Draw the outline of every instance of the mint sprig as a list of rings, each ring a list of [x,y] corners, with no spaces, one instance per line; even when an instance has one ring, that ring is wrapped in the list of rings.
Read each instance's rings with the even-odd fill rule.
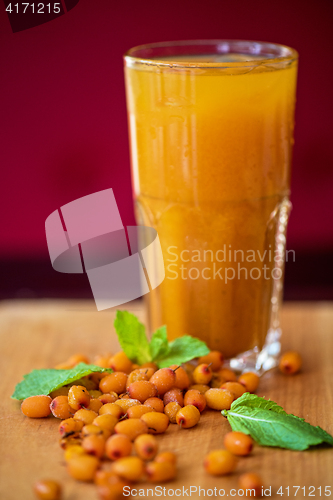
[[[76,381],[95,372],[101,373],[107,371],[112,372],[112,369],[107,369],[94,365],[89,365],[84,363],[80,363],[73,368],[64,370],[58,369],[40,369],[31,371],[30,373],[24,376],[24,380],[17,384],[13,394],[11,397],[14,399],[21,400],[31,396],[42,395],[47,395],[63,386]]]
[[[185,336],[180,337],[169,343],[169,351],[165,353],[162,359],[158,359],[155,361],[158,365],[161,368],[176,364],[178,365],[185,362],[189,361],[197,357],[204,356],[210,352],[206,344],[197,338],[187,335],[183,335]]]
[[[155,362],[161,359],[169,353],[170,349],[167,337],[167,331],[166,326],[162,326],[153,333],[151,340],[149,344],[150,352],[151,357]]]
[[[149,362],[155,362],[159,368],[167,367],[173,364],[179,364],[184,363],[194,358],[206,355],[210,352],[206,344],[202,341],[189,335],[185,335],[172,342],[168,342],[166,325],[161,327],[153,333],[151,341],[149,342],[146,335],[144,325],[140,323],[136,316],[126,311],[117,311],[116,318],[114,324],[120,345],[127,356],[133,363],[143,364]]]
[[[126,311],[120,311],[118,310],[116,314],[116,318],[114,322],[114,326],[116,330],[119,342],[122,349],[130,360],[139,364],[143,364],[151,360],[150,348],[148,340],[145,333],[145,328],[143,324],[139,322],[138,318],[133,314]]]
[[[287,413],[278,405],[273,401],[262,398],[252,394],[246,393],[232,403],[230,410],[223,410],[222,413],[228,419],[233,431],[238,431],[250,435],[259,444],[263,446],[270,446],[284,448],[294,450],[307,450],[310,446],[322,443],[326,443],[333,446],[333,437],[321,428],[319,426],[315,427],[308,423],[302,418]]]

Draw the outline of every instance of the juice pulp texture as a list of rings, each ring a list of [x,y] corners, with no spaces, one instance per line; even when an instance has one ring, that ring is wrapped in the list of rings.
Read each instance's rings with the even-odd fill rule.
[[[137,222],[157,229],[162,246],[166,275],[164,282],[148,295],[151,329],[167,324],[169,338],[173,339],[184,334],[196,336],[207,342],[209,348],[221,350],[227,358],[256,347],[262,349],[271,319],[272,271],[275,262],[268,253],[274,254],[277,227],[280,207],[289,194],[291,156],[293,137],[295,91],[297,66],[294,62],[284,67],[259,65],[255,68],[201,68],[181,70],[174,68],[141,65],[126,68],[127,94],[131,142],[132,170]],[[245,260],[249,250],[257,255],[255,262]],[[235,279],[225,279],[226,267],[228,278],[235,272]],[[252,271],[253,278],[248,274],[255,267],[262,271]],[[266,277],[261,269],[267,265]],[[231,260],[227,251],[232,249]],[[235,259],[234,250],[239,250]]]

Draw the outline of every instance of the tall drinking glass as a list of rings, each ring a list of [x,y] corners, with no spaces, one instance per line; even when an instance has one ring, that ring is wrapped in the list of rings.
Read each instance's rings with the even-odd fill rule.
[[[298,56],[296,50],[277,44],[246,41],[214,40],[159,43],[132,48],[125,56],[125,70],[133,184],[137,224],[155,227],[160,238],[166,273],[163,283],[147,295],[150,326],[152,330],[166,323],[171,340],[186,333],[201,338],[212,349],[221,350],[234,369],[264,371],[275,365],[280,346],[279,310],[282,293],[285,252],[285,235],[289,212],[290,169],[293,140],[295,96]]]

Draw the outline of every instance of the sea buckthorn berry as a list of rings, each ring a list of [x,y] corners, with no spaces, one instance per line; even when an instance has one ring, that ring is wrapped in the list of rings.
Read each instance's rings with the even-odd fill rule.
[[[75,366],[80,363],[89,364],[89,359],[84,355],[80,353],[79,353],[72,355],[68,360],[68,362],[73,366]]]
[[[165,406],[169,403],[172,402],[177,402],[180,406],[184,406],[184,399],[183,392],[181,389],[177,388],[173,388],[165,393],[163,397],[163,402]]]
[[[72,458],[75,456],[82,455],[83,455],[86,453],[82,446],[78,444],[77,445],[73,445],[69,446],[65,449],[64,457],[66,462],[67,462]]]
[[[199,391],[195,390],[188,390],[185,395],[184,398],[184,404],[185,406],[190,405],[196,406],[200,413],[206,408],[206,402],[205,395],[201,394]]]
[[[141,403],[138,399],[124,398],[126,397],[119,399],[113,404],[120,406],[124,413],[125,414],[127,413],[128,409],[134,406],[140,405]]]
[[[154,370],[155,373],[158,369],[158,365],[157,367],[156,363],[152,362],[148,362],[141,365],[141,367],[139,368],[143,369],[150,368]]]
[[[138,370],[143,372],[147,378],[146,380],[150,380],[150,379],[155,372],[155,371],[157,371],[150,367],[145,367],[147,368],[139,368]]]
[[[168,451],[158,453],[154,460],[155,462],[164,463],[166,462],[171,463],[175,465],[177,461],[177,458],[175,453]]]
[[[190,384],[190,380],[189,377],[187,373],[183,367],[178,365],[170,365],[169,369],[170,368],[175,371],[176,376],[176,380],[174,386],[175,387],[181,389],[181,390],[188,389]]]
[[[225,382],[225,383],[221,385],[221,389],[225,389],[229,391],[234,394],[235,398],[236,399],[242,396],[246,391],[245,387],[241,384],[237,382]]]
[[[126,389],[128,389],[131,384],[138,381],[148,381],[150,377],[148,375],[144,369],[136,369],[129,374],[128,377],[126,384]]]
[[[238,382],[242,384],[245,387],[246,391],[251,393],[255,392],[258,387],[260,379],[258,375],[256,373],[250,372],[246,372],[239,377]]]
[[[104,393],[109,393],[114,392],[118,394],[124,393],[126,390],[126,384],[128,375],[123,372],[114,372],[101,379],[99,386],[99,389]]]
[[[73,419],[75,423],[75,432],[80,432],[85,424],[84,423],[82,420],[76,420],[75,418],[71,418],[63,421],[64,422],[71,421]]]
[[[92,398],[90,401],[88,408],[90,410],[92,410],[98,413],[100,409],[103,405],[103,403],[97,398]]]
[[[142,363],[144,364],[140,366],[140,369],[144,369],[146,370],[148,368],[153,370],[153,373],[157,372],[158,368],[157,364],[151,361],[147,362],[149,363]]]
[[[94,477],[94,481],[95,485],[99,486],[108,484],[108,479],[111,477],[116,476],[114,473],[108,470],[100,469],[98,469],[95,474]]]
[[[24,415],[31,418],[40,418],[47,417],[51,412],[50,405],[52,400],[49,396],[43,395],[37,396],[32,396],[25,399],[24,400],[21,405],[21,410]]]
[[[142,415],[141,420],[146,424],[148,428],[147,432],[154,434],[160,434],[166,431],[168,427],[170,422],[168,416],[163,413],[153,411]],[[134,419],[130,419],[130,421]]]
[[[104,427],[99,426],[94,424],[89,424],[82,429],[81,434],[82,437],[86,437],[90,435],[97,435],[102,436],[105,440],[109,438],[112,432]]]
[[[80,435],[77,433],[66,437],[64,437],[59,440],[59,444],[62,449],[66,450],[70,447],[80,445],[82,441]]]
[[[112,415],[118,419],[125,414],[125,413],[122,408],[118,405],[114,403],[107,403],[102,406],[99,411],[99,415],[103,415],[108,414]]]
[[[189,389],[192,390],[198,390],[201,394],[205,394],[210,388],[209,385],[201,384],[192,384],[194,385],[190,385]]]
[[[140,380],[142,381],[137,381],[132,383],[128,388],[128,392],[131,398],[138,400],[142,403],[143,403],[149,398],[158,396],[157,395],[157,390],[156,386],[152,383],[148,381]]]
[[[103,436],[104,435],[91,434],[83,439],[82,444],[83,449],[85,450],[87,454],[96,456],[97,458],[101,458],[104,454],[105,444],[105,440]]]
[[[176,402],[171,402],[167,404],[164,409],[164,412],[168,417],[171,423],[175,424],[176,422],[176,416],[178,412],[182,407]]]
[[[69,418],[64,420],[60,423],[59,430],[59,432],[61,436],[62,437],[76,433],[81,431],[84,425],[83,421],[76,420],[73,418]]]
[[[198,361],[199,365],[202,364],[207,364],[211,365],[211,367],[212,371],[216,371],[220,369],[223,364],[224,359],[222,353],[219,351],[210,351],[210,353],[204,356],[200,357]]]
[[[222,449],[212,451],[205,457],[204,462],[205,471],[212,475],[216,476],[225,475],[230,473],[236,468],[237,460],[235,456],[227,450]]]
[[[95,474],[94,478],[94,482],[97,486],[100,485],[111,485],[118,484],[122,485],[122,487],[127,485],[130,484],[115,474],[112,470],[108,469],[109,470],[98,469]],[[114,500],[113,496],[111,500]]]
[[[78,456],[75,456],[68,461],[67,468],[68,472],[70,476],[77,480],[88,482],[93,480],[96,471],[99,466],[99,462],[98,458],[92,455],[82,455]]]
[[[105,440],[109,438],[113,432],[108,429],[104,427],[100,427],[101,428],[103,432],[103,436]],[[94,423],[93,425],[95,425]],[[98,427],[100,426],[96,426]]]
[[[239,477],[238,482],[238,488],[244,491],[244,496],[246,497],[250,495],[254,497],[262,497],[263,484],[262,480],[258,474],[254,473],[244,473]],[[251,491],[247,493],[248,489]]]
[[[290,351],[285,353],[281,356],[281,358],[279,364],[279,368],[281,372],[285,374],[290,375],[297,373],[300,369],[302,364],[302,359],[298,352]]]
[[[107,457],[112,460],[116,460],[130,455],[132,451],[132,443],[130,439],[127,435],[121,434],[114,434],[106,440],[105,452]]]
[[[96,417],[93,422],[93,425],[107,430],[113,433],[115,425],[118,423],[118,419],[116,416],[109,414],[104,414]]]
[[[99,355],[94,358],[93,364],[94,364],[103,368],[109,368],[109,361],[112,355],[110,354],[112,353],[109,353],[105,355]]]
[[[89,392],[90,390],[94,390],[98,389],[99,382],[96,384],[94,380],[89,378],[89,376],[86,376],[71,384],[71,386],[79,385],[85,387],[88,391]]]
[[[220,388],[222,384],[226,382],[226,379],[223,377],[217,372],[213,372],[212,381],[211,379],[210,386],[212,388]]]
[[[127,411],[127,417],[130,418],[141,418],[142,415],[146,413],[153,411],[151,410],[153,409],[148,406],[147,406],[140,404],[141,405],[137,405],[130,407]]]
[[[123,490],[124,486],[129,486],[128,484],[124,484],[117,482],[118,483],[110,484],[97,485],[97,490],[98,496],[100,500],[121,500],[125,498]],[[118,477],[114,474],[113,473],[114,477]]]
[[[193,379],[196,384],[209,384],[212,378],[212,371],[211,367],[207,364],[203,363],[203,364],[198,365],[195,369],[193,373]]]
[[[82,441],[81,437],[79,433],[75,433],[75,434],[69,436],[65,436],[59,439],[59,443],[60,447],[64,450],[66,450],[70,447],[74,446],[81,445]]]
[[[64,369],[72,369],[73,367],[68,361],[66,362],[60,363],[55,366],[54,368],[59,370]]]
[[[176,422],[180,427],[185,429],[193,427],[199,422],[200,418],[200,413],[198,409],[194,406],[193,405],[189,405],[179,410],[176,416]]]
[[[175,464],[167,462],[158,462],[154,461],[147,464],[146,468],[147,478],[149,482],[158,483],[166,482],[173,480],[176,476],[176,469]]]
[[[91,435],[98,435],[103,436],[103,430],[102,428],[98,426],[93,424],[88,424],[90,425],[86,425],[82,428],[81,435],[84,438]]]
[[[90,393],[91,398],[96,399],[100,397],[101,395],[102,397],[102,392],[98,390],[94,389],[96,390],[89,390],[89,395]]]
[[[226,410],[230,409],[231,405],[235,398],[235,394],[225,389],[211,388],[204,394],[208,407],[215,410]]]
[[[91,424],[93,425],[100,428],[103,434],[102,434],[105,441],[111,436],[112,432],[113,431],[111,431],[105,427],[99,427],[99,425]]]
[[[223,440],[224,445],[229,451],[235,455],[241,456],[245,456],[249,454],[253,447],[253,441],[251,437],[241,432],[232,431],[228,433],[224,436],[224,442]]]
[[[163,368],[156,371],[152,376],[150,380],[156,387],[159,395],[162,396],[169,390],[174,387],[176,379],[176,375],[175,371],[170,368]]]
[[[159,368],[155,368],[147,366],[146,367],[142,367],[138,368],[141,372],[142,370],[148,378],[149,381],[151,378],[158,369]]]
[[[50,393],[50,397],[53,399],[57,397],[58,396],[68,396],[69,388],[70,387],[63,386]]]
[[[74,411],[69,405],[67,396],[57,396],[57,397],[53,399],[50,405],[50,408],[52,413],[54,417],[61,419],[65,419],[69,418],[73,416]]]
[[[114,429],[117,434],[124,434],[128,436],[131,441],[133,441],[141,434],[148,433],[148,427],[146,423],[141,419],[132,418],[132,419],[125,420],[118,422]]]
[[[123,351],[121,351],[110,357],[109,362],[109,367],[113,369],[114,371],[121,372],[128,374],[132,371],[133,367],[133,366],[132,362],[131,362]]]
[[[114,403],[118,398],[118,394],[114,392],[109,393],[103,394],[97,398],[102,402],[103,405],[110,403]]]
[[[68,396],[68,402],[71,408],[75,409],[73,410],[78,410],[82,408],[87,408],[89,405],[91,397],[87,389],[83,386],[78,386],[74,385],[69,389]]]
[[[144,403],[144,405],[149,407],[153,409],[154,411],[162,413],[164,412],[164,404],[162,400],[156,397],[152,397],[154,398],[148,398]]]
[[[158,443],[156,439],[153,435],[149,434],[143,434],[138,436],[134,442],[134,446],[136,454],[143,460],[152,460],[157,453],[158,449]]]
[[[99,384],[101,379],[109,375],[111,373],[108,371],[104,371],[106,372],[95,372],[90,374],[89,377],[96,385],[96,388],[93,390],[99,390]],[[101,391],[100,392],[102,395]]]
[[[184,368],[188,375],[192,373],[194,373],[193,372],[198,364],[197,362],[187,362],[183,364],[183,368]]]
[[[113,463],[112,470],[114,472],[119,476],[124,479],[131,481],[137,481],[141,479],[144,473],[145,469],[144,463],[139,457],[133,456],[129,456],[127,457],[121,458]]]
[[[56,481],[50,480],[40,480],[35,483],[34,487],[34,491],[37,497],[41,500],[60,500],[61,496],[61,489],[60,485]]]
[[[218,374],[225,379],[226,382],[235,382],[237,381],[237,377],[235,373],[231,369],[227,368],[223,368],[217,371]]]
[[[93,423],[94,419],[98,416],[98,414],[92,410],[85,409],[81,409],[77,411],[76,411],[74,415],[74,419],[77,420],[81,420],[85,426]]]
[[[119,394],[119,398],[117,399],[131,399],[128,393],[126,391],[125,393]]]

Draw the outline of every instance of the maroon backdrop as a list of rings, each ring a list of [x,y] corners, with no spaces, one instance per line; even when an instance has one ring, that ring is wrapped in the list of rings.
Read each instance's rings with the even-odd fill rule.
[[[288,246],[299,252],[327,252],[333,249],[333,199],[332,96],[333,66],[331,62],[333,45],[332,24],[333,3],[329,0],[282,0],[278,2],[263,0],[239,0],[232,2],[220,0],[170,0],[166,2],[142,1],[81,0],[70,12],[48,23],[16,33],[12,32],[3,4],[0,4],[1,128],[0,164],[2,173],[0,200],[1,219],[0,244],[0,259],[48,258],[44,226],[45,219],[52,211],[71,200],[108,187],[113,187],[125,225],[134,223],[131,192],[122,54],[131,47],[143,43],[168,40],[206,38],[239,38],[278,42],[294,47],[300,52],[300,61],[292,190],[293,210],[289,227]]]

